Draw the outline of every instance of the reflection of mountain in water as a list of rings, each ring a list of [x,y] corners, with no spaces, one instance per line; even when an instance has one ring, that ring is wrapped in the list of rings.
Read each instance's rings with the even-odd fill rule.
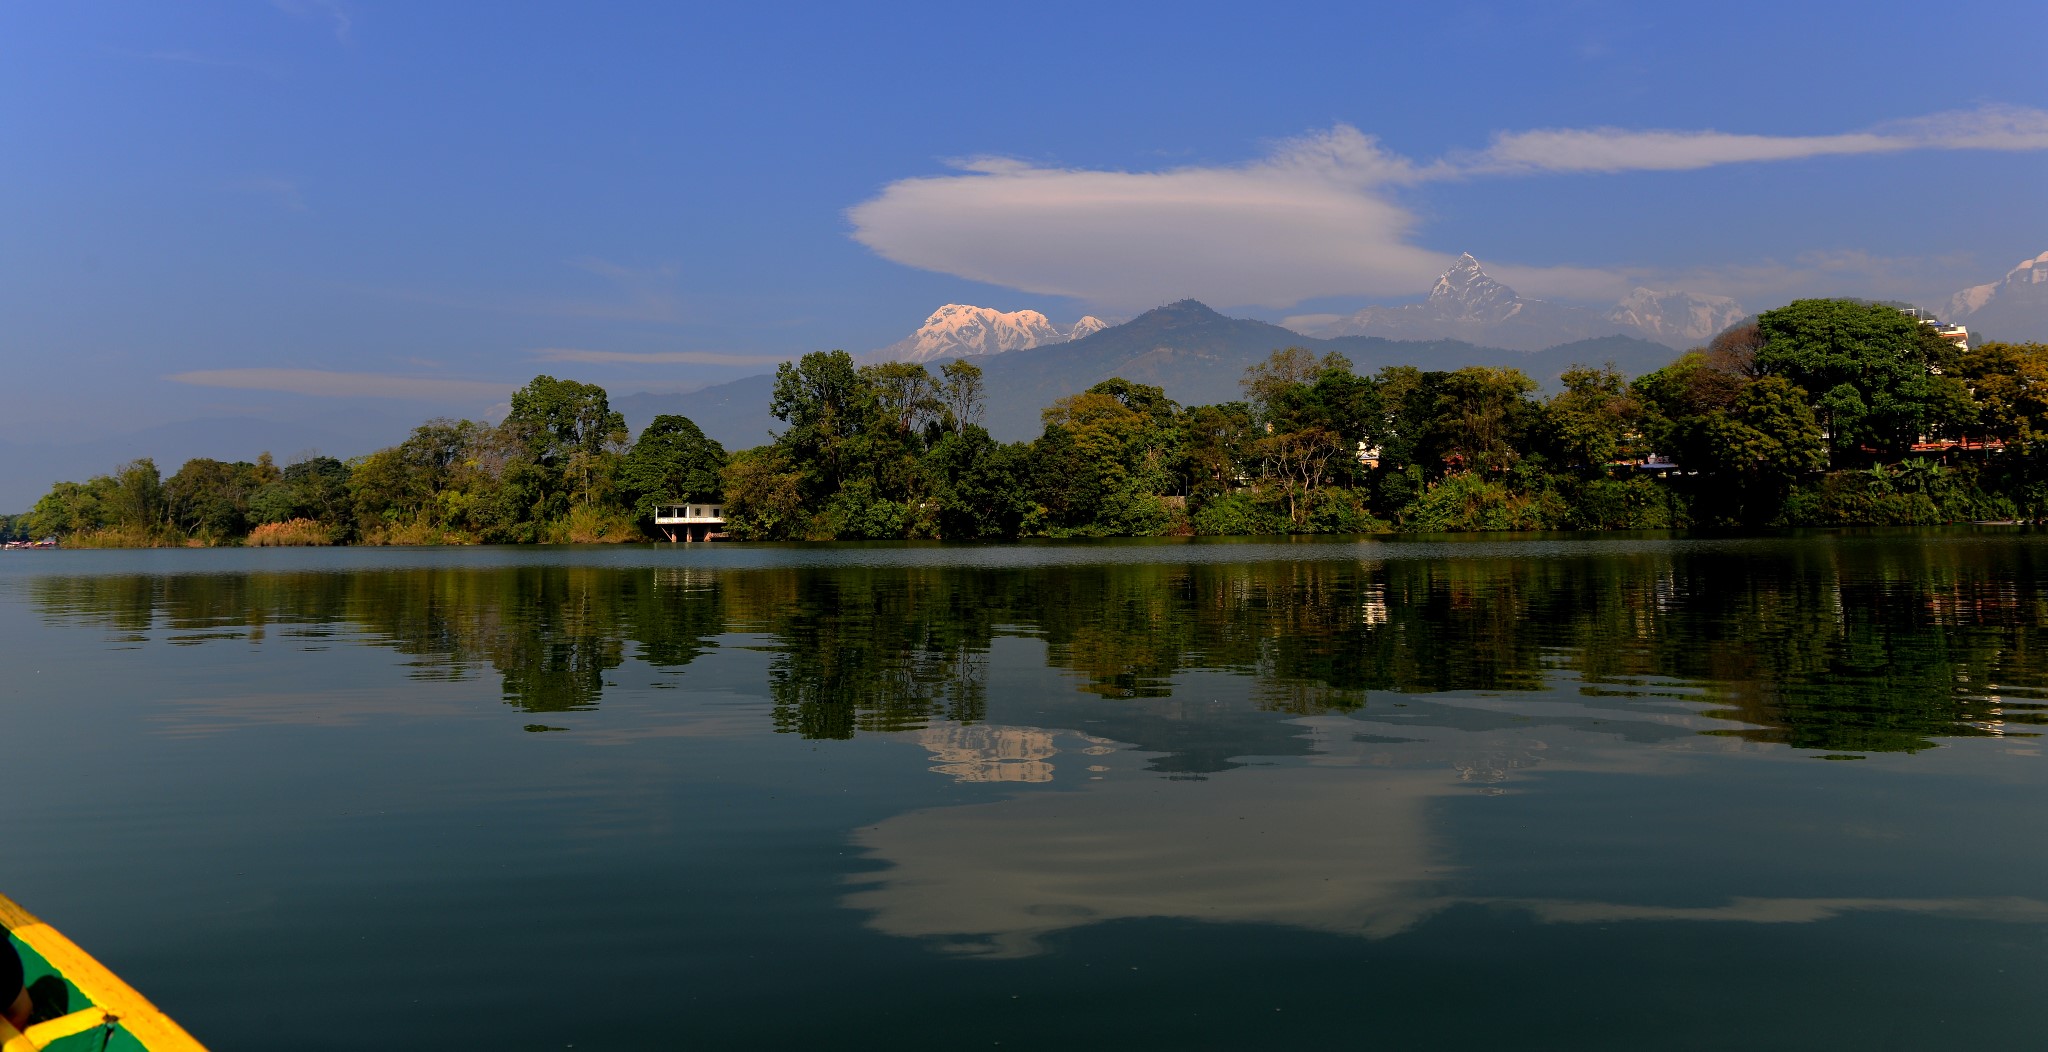
[[[1077,728],[1148,752],[1153,770],[1196,775],[1235,767],[1239,756],[1305,756],[1310,746],[1284,717],[1357,710],[1425,726],[1482,718],[1467,707],[1429,707],[1420,694],[1537,691],[1566,675],[1598,703],[1629,707],[1678,699],[1720,718],[1720,734],[1826,750],[1916,750],[1941,737],[2003,733],[2043,721],[2037,698],[2048,690],[2048,649],[2039,646],[2048,571],[2032,547],[1908,539],[1584,546],[1563,557],[1406,558],[1399,542],[1358,547],[1368,562],[1140,563],[1017,567],[794,567],[724,570],[556,565],[481,569],[34,578],[26,584],[46,618],[100,623],[138,641],[201,646],[227,638],[310,649],[367,644],[400,652],[419,679],[498,676],[507,703],[534,714],[596,707],[625,662],[642,662],[687,691],[692,663],[719,646],[763,651],[775,729],[812,739],[919,730],[941,723]],[[1041,688],[1018,690],[1019,677],[1050,675]]]
[[[985,783],[1046,783],[1052,781],[1055,769],[1052,759],[1061,753],[1058,741],[1064,732],[1028,727],[948,724],[930,727],[916,734],[916,742],[929,752],[934,765],[931,770],[960,782]],[[1113,740],[1075,734],[1076,742],[1069,750],[1083,757],[1099,757],[1118,751]]]

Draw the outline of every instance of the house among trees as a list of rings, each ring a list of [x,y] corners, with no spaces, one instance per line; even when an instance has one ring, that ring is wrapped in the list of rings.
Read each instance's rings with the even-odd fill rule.
[[[677,529],[681,528],[683,542],[705,541],[725,538],[724,504],[709,503],[704,504],[667,504],[659,506],[654,517],[654,522],[672,544],[678,540]]]
[[[1957,324],[1943,324],[1932,312],[1919,308],[1900,308],[1901,313],[1914,318],[1931,327],[1937,335],[1953,344],[1961,351],[1969,351],[1968,332],[1965,326]]]

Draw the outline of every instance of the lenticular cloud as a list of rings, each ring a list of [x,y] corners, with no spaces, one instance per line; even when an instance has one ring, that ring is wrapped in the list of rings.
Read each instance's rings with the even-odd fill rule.
[[[1561,173],[1585,174],[1689,170],[1721,165],[1925,150],[2048,150],[2048,111],[1991,106],[1901,121],[1858,132],[1801,136],[1738,134],[1707,130],[1544,129],[1496,134],[1487,148],[1420,165],[1383,149],[1376,140],[1347,125],[1280,144],[1268,157],[1245,164],[1139,172],[1055,168],[1002,158],[961,161],[950,174],[899,180],[848,211],[855,239],[891,261],[1030,292],[1068,296],[1110,307],[1141,307],[1190,296],[1220,305],[1288,306],[1322,296],[1401,296],[1423,292],[1452,257],[1413,245],[1416,217],[1392,197],[1403,186],[1431,180]],[[1580,293],[1622,282],[1620,270],[1512,267],[1531,288]]]
[[[1382,188],[1423,178],[1425,174],[1353,128],[1340,126],[1325,134],[1289,142],[1263,160],[1241,166],[1184,168],[1159,172],[1096,171],[1041,167],[1004,159],[963,162],[957,174],[900,180],[848,212],[856,239],[892,261],[1020,289],[1121,306],[1148,305],[1189,296],[1224,304],[1290,305],[1312,295],[1405,294],[1426,287],[1448,257],[1406,244],[1415,217],[1386,197]]]

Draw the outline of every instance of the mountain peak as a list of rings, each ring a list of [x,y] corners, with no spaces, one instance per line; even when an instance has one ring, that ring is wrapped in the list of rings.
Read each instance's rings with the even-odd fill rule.
[[[1060,343],[1085,336],[1106,327],[1102,320],[1086,316],[1070,330],[1062,331],[1043,313],[1030,309],[1008,312],[969,304],[947,303],[931,313],[920,328],[905,339],[866,356],[869,360],[926,362],[938,359],[990,355]]]
[[[1225,317],[1200,301],[1190,298],[1166,304],[1145,312],[1133,321],[1149,319],[1156,322],[1163,321],[1176,324],[1199,323],[1221,320]]]
[[[1067,337],[1068,341],[1078,340],[1110,327],[1108,323],[1091,315],[1082,317],[1068,332]]]
[[[1474,256],[1466,252],[1438,280],[1429,295],[1428,300],[1438,310],[1474,317],[1505,312],[1512,314],[1521,301],[1514,290],[1492,279]]]
[[[1743,308],[1731,297],[1675,291],[1660,291],[1638,286],[1607,313],[1607,319],[1627,329],[1631,329],[1660,342],[1680,345],[1709,339],[1747,316]]]
[[[2000,280],[1966,288],[1950,298],[1943,316],[1949,321],[1966,325],[1970,330],[1987,334],[1992,338],[2008,340],[2037,340],[2048,336],[2048,251],[2020,262]]]

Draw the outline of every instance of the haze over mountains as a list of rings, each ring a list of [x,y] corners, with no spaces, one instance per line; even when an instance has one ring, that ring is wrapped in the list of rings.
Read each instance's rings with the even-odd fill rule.
[[[1400,363],[1438,370],[1484,365],[1518,367],[1549,387],[1571,365],[1611,362],[1630,376],[1665,365],[1675,354],[1670,347],[1637,337],[1614,335],[1578,340],[1533,352],[1482,346],[1459,340],[1392,340],[1377,336],[1311,337],[1265,321],[1227,317],[1196,301],[1185,300],[1148,311],[1133,320],[1072,339],[1020,351],[976,357],[990,395],[983,423],[997,439],[1025,440],[1041,433],[1040,410],[1056,400],[1114,376],[1161,387],[1175,400],[1188,405],[1233,401],[1243,397],[1239,382],[1246,368],[1282,347],[1298,346],[1319,354],[1336,350],[1365,372]],[[614,401],[632,427],[642,427],[660,412],[688,415],[709,435],[732,447],[764,443],[780,425],[768,412],[774,378],[763,375],[680,395],[634,395]]]
[[[1029,439],[1039,433],[1041,408],[1113,375],[1159,386],[1183,405],[1236,400],[1243,370],[1279,347],[1300,346],[1318,353],[1340,351],[1367,373],[1395,363],[1440,370],[1482,364],[1519,367],[1548,388],[1571,365],[1612,363],[1630,377],[1658,367],[1746,315],[1728,298],[1638,289],[1605,313],[1521,297],[1467,255],[1445,274],[1425,302],[1318,319],[1311,334],[1262,321],[1226,317],[1193,300],[1168,304],[1115,327],[1089,316],[1064,329],[1036,310],[1007,312],[959,303],[942,306],[904,340],[861,356],[866,360],[937,361],[969,357],[982,366],[990,395],[985,424],[999,440]],[[289,421],[218,416],[77,442],[0,443],[0,510],[26,510],[57,478],[84,479],[139,456],[155,457],[167,475],[188,457],[251,460],[267,448],[283,461],[308,448],[347,458],[402,441],[410,427],[431,415],[403,404],[301,416]],[[623,394],[613,400],[636,431],[660,413],[681,413],[731,449],[766,443],[781,425],[768,412],[774,378],[760,374],[685,394]],[[1942,317],[1969,327],[1974,340],[2048,341],[2048,252],[2013,267],[2001,280],[1967,288],[1948,299]]]
[[[1949,301],[1942,320],[1965,325],[1976,340],[1994,339],[2018,342],[2048,340],[2048,251],[2033,258],[2021,261],[1999,281],[1971,287],[1955,294]]]
[[[1549,389],[1566,367],[1612,363],[1629,377],[1655,369],[1749,315],[1739,303],[1726,297],[1638,288],[1605,312],[1523,297],[1493,277],[1468,253],[1443,275],[1425,302],[1395,307],[1372,307],[1344,317],[1318,317],[1309,333],[1253,319],[1229,318],[1192,299],[1169,304],[1112,327],[1090,317],[1063,331],[1036,310],[1009,312],[952,303],[936,311],[911,337],[864,357],[870,360],[933,361],[971,357],[981,366],[991,395],[984,424],[1001,441],[1027,440],[1040,432],[1040,409],[1114,375],[1159,386],[1183,405],[1238,400],[1243,370],[1281,346],[1345,354],[1361,372],[1402,364],[1440,370],[1479,365],[1519,367]],[[774,380],[764,374],[682,395],[630,395],[616,402],[636,429],[660,413],[682,413],[729,447],[765,443],[780,425],[767,412]],[[2015,268],[2000,282],[1975,287],[1953,296],[1947,315],[1968,325],[1979,339],[2048,339],[2048,252]]]
[[[1373,306],[1341,318],[1299,318],[1301,332],[1322,337],[1364,335],[1398,339],[1456,339],[1515,350],[1532,351],[1571,341],[1616,335],[1644,338],[1678,349],[1698,345],[1748,314],[1730,297],[1637,288],[1607,313],[1522,296],[1487,274],[1478,260],[1468,252],[1441,276],[1424,302],[1393,307]]]

